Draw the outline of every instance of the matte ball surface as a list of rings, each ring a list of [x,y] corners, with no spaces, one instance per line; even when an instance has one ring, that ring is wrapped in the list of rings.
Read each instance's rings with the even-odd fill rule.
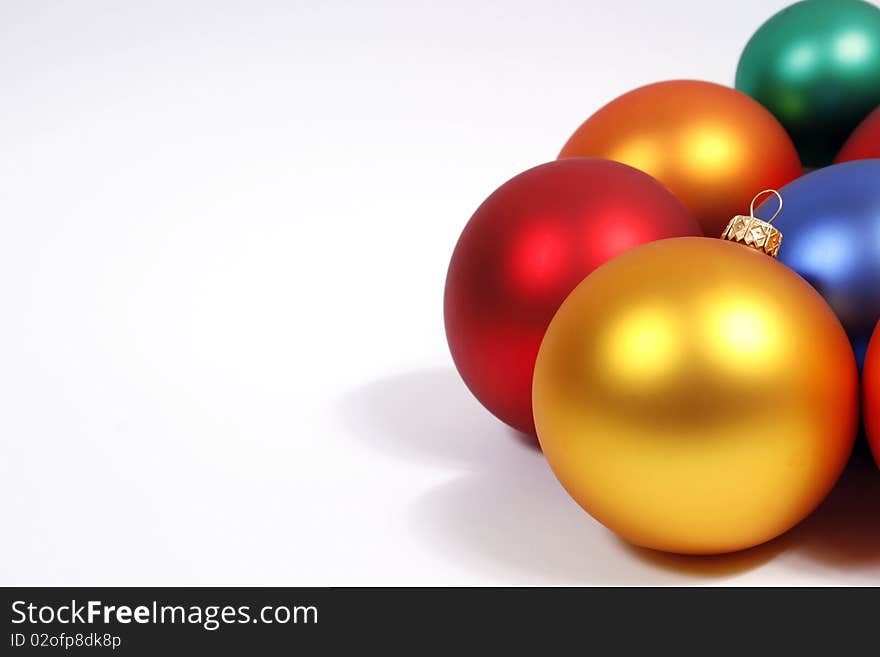
[[[805,165],[815,167],[829,164],[852,131],[867,114],[880,104],[880,8],[860,0],[807,0],[792,5],[773,16],[754,34],[741,55],[736,76],[736,87],[756,99],[779,119],[792,137]]]
[[[749,548],[783,533],[811,512],[827,494],[842,471],[852,447],[858,419],[858,381],[856,365],[846,335],[828,305],[801,277],[771,258],[742,245],[710,238],[679,238],[638,247],[605,264],[583,281],[567,298],[549,326],[536,363],[533,396],[537,431],[545,456],[562,485],[585,510],[623,538],[637,545],[675,553],[710,554]]]
[[[656,181],[641,172],[618,163],[595,159],[574,159],[544,164],[518,175],[495,191],[477,210],[465,228],[454,251],[447,275],[444,306],[447,339],[455,364],[468,387],[487,409],[517,430],[534,434],[531,401],[531,384],[535,358],[545,330],[562,301],[585,276],[607,260],[636,245],[663,238],[700,234],[698,225],[683,205]]]
[[[847,140],[835,159],[837,163],[856,160],[880,158],[880,107],[867,116]]]
[[[870,341],[862,372],[862,414],[868,442],[876,463],[880,466],[880,324],[878,324]]]
[[[863,360],[870,335],[880,315],[880,196],[880,159],[850,162],[831,166],[810,173],[780,190],[785,206],[774,224],[782,231],[784,238],[778,259],[809,281],[822,295],[835,311],[851,339],[859,363]],[[755,214],[767,220],[776,210],[776,202],[772,199],[760,205]]]
[[[678,80],[647,85],[620,96],[589,117],[572,135],[560,153],[559,158],[582,156],[601,157],[622,162],[646,172],[659,180],[696,215],[706,236],[719,237],[732,216],[740,213],[757,191],[770,187],[780,187],[802,174],[802,168],[791,140],[777,120],[753,99],[731,88],[709,82]]]

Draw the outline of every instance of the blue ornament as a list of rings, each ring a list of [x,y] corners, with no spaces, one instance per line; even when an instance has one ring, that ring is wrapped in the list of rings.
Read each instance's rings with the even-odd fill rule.
[[[780,190],[784,203],[782,212],[774,223],[784,235],[778,259],[793,269],[814,286],[835,311],[852,342],[860,369],[871,334],[880,316],[880,158],[843,163],[816,170],[792,182]],[[767,220],[777,209],[776,199],[771,199],[761,204],[754,216]]]

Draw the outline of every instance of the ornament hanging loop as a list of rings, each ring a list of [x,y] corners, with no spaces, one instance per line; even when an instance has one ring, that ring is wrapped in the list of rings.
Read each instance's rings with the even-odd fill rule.
[[[766,189],[757,193],[752,200],[750,206],[750,216],[754,218],[754,210],[756,201],[763,196],[767,194],[771,194],[775,195],[778,201],[778,207],[776,211],[770,219],[766,220],[766,223],[772,223],[778,216],[781,213],[783,205],[783,199],[780,193],[774,189]]]
[[[756,194],[751,203],[749,216],[737,215],[731,219],[721,236],[722,239],[738,243],[763,253],[773,258],[777,257],[782,240],[782,233],[770,223],[781,213],[783,202],[781,194],[776,189],[766,189]],[[774,194],[778,200],[780,206],[769,220],[765,221],[754,216],[754,208],[756,201],[766,194]]]

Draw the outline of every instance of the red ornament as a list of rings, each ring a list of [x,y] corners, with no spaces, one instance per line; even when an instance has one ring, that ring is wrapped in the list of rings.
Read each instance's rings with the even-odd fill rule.
[[[862,414],[867,438],[875,461],[880,467],[880,323],[875,328],[869,343],[862,371]]]
[[[520,174],[502,185],[478,208],[466,226],[454,250],[446,281],[444,310],[447,338],[457,369],[471,391],[488,410],[515,429],[535,435],[531,401],[532,376],[539,346],[548,325],[561,303],[582,279],[607,260],[632,247],[662,238],[702,235],[695,218],[666,188],[645,173],[616,162],[592,158],[572,158],[546,163]]]
[[[835,163],[856,160],[880,158],[880,106],[864,119],[850,136],[835,159]]]

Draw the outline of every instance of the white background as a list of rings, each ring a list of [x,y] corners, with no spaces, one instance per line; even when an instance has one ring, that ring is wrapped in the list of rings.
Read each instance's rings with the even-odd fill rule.
[[[448,259],[462,226],[485,196],[518,171],[553,158],[574,127],[607,100],[640,84],[682,76],[732,83],[738,56],[749,36],[783,2],[750,1],[392,2],[59,2],[7,0],[0,5],[0,489],[3,530],[0,584],[46,585],[672,584],[683,583],[790,584],[877,583],[880,572],[880,475],[865,461],[814,517],[781,540],[743,554],[707,559],[673,557],[629,548],[593,521],[565,495],[535,448],[490,416],[467,393],[451,366],[442,326],[442,292]]]

